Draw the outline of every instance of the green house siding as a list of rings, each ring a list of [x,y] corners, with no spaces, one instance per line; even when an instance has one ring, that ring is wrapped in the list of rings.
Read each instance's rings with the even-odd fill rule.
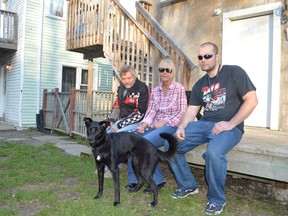
[[[112,91],[113,89],[113,72],[114,74],[112,67],[107,63],[106,59],[104,59],[100,58],[94,61],[95,62],[99,65],[98,70],[98,90]]]

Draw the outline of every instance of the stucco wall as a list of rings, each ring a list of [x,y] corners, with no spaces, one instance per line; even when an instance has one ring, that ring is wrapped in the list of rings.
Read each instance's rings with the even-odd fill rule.
[[[226,12],[274,3],[277,2],[282,2],[278,0],[241,0],[207,0],[203,1],[193,0],[151,0],[148,2],[152,3],[152,14],[156,19],[170,35],[197,65],[197,53],[199,45],[207,41],[211,41],[218,44],[221,56],[222,43],[222,14]],[[284,31],[288,24],[288,22],[282,26],[281,41],[281,79],[280,86],[280,109],[279,130],[288,131],[288,49],[288,41],[286,41]],[[197,79],[204,74],[198,66],[193,71],[191,81],[193,85]],[[213,15],[214,9],[221,9],[221,15],[217,16]],[[288,15],[288,11],[284,12]]]

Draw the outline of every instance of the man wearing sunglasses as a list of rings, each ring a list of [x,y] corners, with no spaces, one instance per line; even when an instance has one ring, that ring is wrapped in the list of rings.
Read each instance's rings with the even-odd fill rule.
[[[179,141],[179,152],[176,157],[175,161],[170,162],[170,166],[173,172],[179,188],[171,195],[175,199],[198,193],[198,186],[194,177],[184,156],[188,151],[192,150],[199,145],[207,143],[206,152],[202,155],[205,162],[205,175],[208,185],[207,197],[208,201],[204,212],[209,215],[220,214],[226,203],[225,190],[225,186],[227,170],[227,160],[226,155],[235,145],[239,143],[244,132],[244,120],[252,113],[258,102],[255,87],[246,73],[240,66],[225,65],[221,66],[219,62],[218,47],[210,41],[201,45],[198,54],[198,58],[201,69],[207,73],[195,83],[192,89],[187,109],[182,118],[176,132],[176,136]],[[198,121],[193,121],[202,106],[204,108],[203,117]]]

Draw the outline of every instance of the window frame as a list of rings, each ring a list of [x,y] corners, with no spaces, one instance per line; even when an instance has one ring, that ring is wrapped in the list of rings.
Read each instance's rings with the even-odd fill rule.
[[[65,0],[57,0],[59,1],[63,1],[63,14],[62,16],[58,16],[53,14],[51,14],[51,2],[57,1],[55,0],[47,0],[49,1],[45,1],[45,15],[48,17],[54,18],[56,19],[67,20],[67,1]]]

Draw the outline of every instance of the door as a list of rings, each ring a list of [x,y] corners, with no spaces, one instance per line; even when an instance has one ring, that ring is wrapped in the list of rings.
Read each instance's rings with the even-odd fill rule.
[[[280,72],[279,68],[280,50],[280,44],[276,41],[281,41],[279,25],[277,15],[274,14],[277,7],[276,3],[267,6],[251,8],[228,13],[223,15],[223,31],[222,54],[222,64],[238,65],[242,67],[247,73],[256,87],[256,90],[258,98],[258,104],[253,113],[245,121],[245,125],[263,127],[274,129],[278,129],[279,105],[279,99],[280,89],[279,82]]]

